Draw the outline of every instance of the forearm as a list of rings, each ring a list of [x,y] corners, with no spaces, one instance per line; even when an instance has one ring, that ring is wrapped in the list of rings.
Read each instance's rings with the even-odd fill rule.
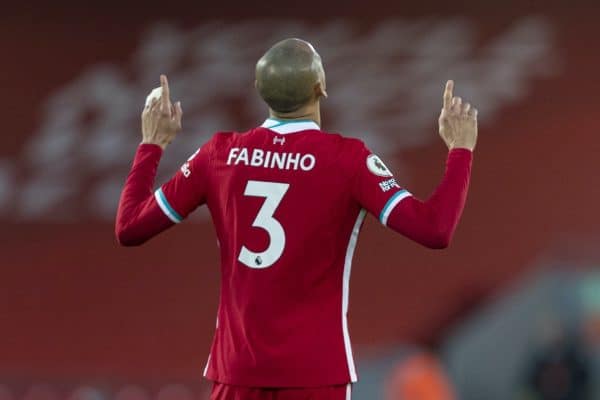
[[[442,180],[430,198],[426,201],[421,201],[411,196],[405,197],[391,212],[387,220],[387,225],[394,230],[429,248],[444,248],[449,245],[465,205],[469,185],[472,160],[472,153],[465,149],[455,149],[450,152],[448,156],[445,173]]]
[[[174,224],[163,213],[154,199],[153,188],[157,169],[163,150],[158,146],[150,144],[143,144],[138,147],[133,164],[120,197],[115,226],[115,231],[118,242],[125,246],[132,246],[141,244]]]

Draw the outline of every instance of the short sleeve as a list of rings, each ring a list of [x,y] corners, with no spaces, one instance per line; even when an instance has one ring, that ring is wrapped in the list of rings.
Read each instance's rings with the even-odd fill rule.
[[[178,223],[185,219],[188,215],[198,207],[205,203],[208,189],[208,178],[211,153],[211,142],[208,142],[193,154],[192,154],[171,179],[155,191],[155,198],[160,208],[171,221]]]
[[[365,209],[379,219],[382,224],[386,225],[389,216],[394,207],[404,199],[412,195],[407,190],[402,188],[398,183],[390,170],[378,156],[374,154],[361,142],[355,148],[353,159],[354,174],[352,184],[352,193],[355,200]]]

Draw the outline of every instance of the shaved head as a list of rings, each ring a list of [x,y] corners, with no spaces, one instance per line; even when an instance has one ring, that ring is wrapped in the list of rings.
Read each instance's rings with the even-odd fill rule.
[[[256,85],[261,96],[271,109],[279,113],[288,113],[296,111],[313,100],[325,94],[324,72],[320,57],[311,44],[299,39],[287,39],[277,43],[266,52],[256,64]]]

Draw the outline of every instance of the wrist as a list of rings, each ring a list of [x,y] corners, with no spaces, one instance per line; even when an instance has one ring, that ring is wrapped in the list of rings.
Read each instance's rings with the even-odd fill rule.
[[[473,151],[476,145],[476,134],[472,134],[466,131],[461,133],[460,132],[455,135],[455,139],[452,144],[450,148],[463,148],[468,150]]]
[[[474,150],[473,148],[465,146],[454,146],[449,149],[450,152],[454,151],[465,150],[463,151],[473,152]]]
[[[473,153],[475,145],[473,144],[457,143],[453,143],[449,150],[451,151],[454,150],[458,150],[460,149],[467,150]]]
[[[163,154],[163,149],[159,146],[155,144],[149,143],[140,143],[137,148],[136,153],[134,160],[134,165],[137,165],[141,163],[149,163],[154,164],[157,166]]]
[[[157,146],[161,148],[161,150],[164,150],[166,148],[166,144],[155,140],[143,139],[141,143],[139,144],[146,145],[152,145]]]
[[[144,148],[148,150],[152,149],[150,150],[156,151],[162,154],[163,150],[164,152],[164,147],[157,143],[153,142],[146,141],[142,141],[139,145],[138,147]]]

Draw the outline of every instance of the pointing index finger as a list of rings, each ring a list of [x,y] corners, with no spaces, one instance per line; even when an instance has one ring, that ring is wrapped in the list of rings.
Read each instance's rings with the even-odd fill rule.
[[[446,84],[443,96],[443,108],[448,110],[451,106],[453,95],[454,81],[452,80],[448,80]]]
[[[162,97],[161,95],[162,106],[163,110],[169,110],[170,108],[170,94],[168,81],[167,77],[164,74],[160,76],[161,87],[162,89]]]

